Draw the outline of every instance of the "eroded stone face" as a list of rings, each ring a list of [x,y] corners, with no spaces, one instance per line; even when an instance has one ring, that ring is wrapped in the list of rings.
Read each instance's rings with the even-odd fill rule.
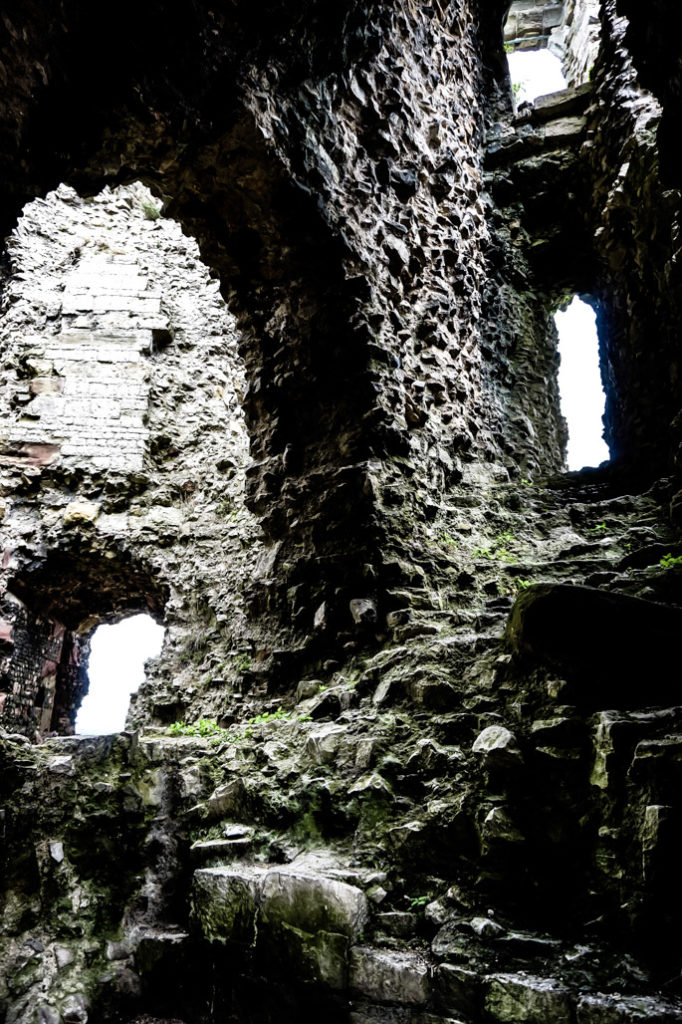
[[[234,5],[166,12],[148,38],[155,4],[145,6],[136,34],[122,19],[83,66],[66,67],[67,43],[89,39],[78,0],[64,1],[60,25],[25,18],[2,57],[15,72],[1,160],[12,171],[7,208],[63,178],[93,187],[108,174],[152,180],[220,277],[227,312],[188,241],[134,189],[80,202],[68,187],[27,212],[11,247],[5,328],[3,559],[7,585],[0,634],[3,682],[16,664],[20,629],[37,635],[28,672],[12,676],[4,704],[14,731],[18,680],[21,732],[0,732],[0,840],[3,845],[0,1008],[14,1024],[185,1018],[411,1024],[680,1020],[680,1001],[657,990],[679,971],[680,708],[649,705],[654,685],[631,685],[627,705],[613,704],[624,660],[603,660],[587,701],[575,696],[601,608],[609,606],[612,647],[625,605],[680,605],[679,540],[667,512],[679,488],[673,478],[643,490],[640,477],[607,472],[545,480],[560,465],[563,431],[556,401],[552,307],[568,289],[596,288],[613,328],[605,346],[613,442],[629,468],[641,468],[646,445],[662,437],[678,396],[669,330],[677,304],[671,251],[677,196],[657,204],[655,102],[638,88],[614,3],[603,4],[604,51],[593,83],[512,118],[499,25],[507,3],[387,3]],[[142,729],[112,737],[28,740],[38,714],[37,685],[57,693],[67,634],[86,637],[96,619],[147,606],[167,623],[167,642],[130,719]],[[551,618],[512,644],[505,633],[513,601],[547,590],[600,596],[580,606],[574,643]],[[61,99],[50,130],[32,104],[38,78]],[[651,324],[666,335],[640,362]],[[69,104],[89,111],[87,140]],[[669,390],[646,401],[650,379]]]
[[[203,617],[202,633],[230,620],[220,664],[230,664],[230,647],[239,643],[244,572],[229,586],[223,566],[227,550],[235,567],[243,555],[253,563],[257,532],[242,501],[248,443],[241,405],[245,387],[234,324],[191,243],[173,223],[160,218],[154,198],[139,186],[83,201],[67,187],[27,209],[11,244],[15,275],[3,331],[5,364],[3,467],[6,489],[15,491],[4,510],[5,551],[4,586],[18,593],[30,616],[42,616],[51,631],[68,628],[74,650],[83,645],[96,622],[134,610],[148,610],[187,630],[190,622]],[[86,683],[83,671],[72,680],[57,667],[57,708],[50,717],[54,695],[39,695],[40,711],[33,714],[30,707],[49,672],[42,668],[22,673],[20,699],[6,702],[3,715],[16,729],[69,729]],[[165,649],[177,671],[196,656],[171,625]],[[154,693],[157,704],[179,714],[184,699],[160,688]],[[4,688],[12,690],[20,673],[15,657]],[[40,496],[27,501],[22,495],[22,477]]]

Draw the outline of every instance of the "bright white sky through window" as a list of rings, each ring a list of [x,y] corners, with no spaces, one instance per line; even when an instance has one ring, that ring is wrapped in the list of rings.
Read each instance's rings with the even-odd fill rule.
[[[565,89],[567,84],[563,74],[560,60],[546,49],[529,51],[515,51],[508,54],[508,60],[512,82],[518,88],[515,92],[517,106],[524,101],[530,101],[541,95]]]
[[[112,625],[100,625],[93,634],[88,670],[90,685],[76,718],[76,733],[80,735],[101,735],[120,731],[124,729],[131,694],[137,690],[144,678],[144,661],[160,653],[165,630],[146,614],[137,614]]]
[[[587,466],[597,466],[610,457],[608,449],[602,437],[602,417],[605,399],[600,374],[595,313],[591,307],[576,297],[565,311],[556,313],[555,319],[559,335],[559,351],[561,359],[559,374],[559,385],[561,401],[561,410],[567,421],[569,436],[567,448],[567,464],[569,470],[577,470]]]

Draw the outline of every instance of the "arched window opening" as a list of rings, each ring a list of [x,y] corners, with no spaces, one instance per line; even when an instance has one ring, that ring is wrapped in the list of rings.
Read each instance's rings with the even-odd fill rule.
[[[143,611],[166,623],[170,636],[162,654],[169,662],[157,679],[195,673],[193,589],[182,582],[177,600],[166,616],[169,577],[174,579],[178,560],[190,558],[202,571],[191,583],[215,594],[222,620],[242,623],[242,585],[260,539],[256,520],[245,507],[245,475],[251,459],[244,408],[248,372],[241,354],[242,333],[197,245],[143,185],[137,182],[83,198],[67,184],[26,205],[8,241],[0,326],[3,376],[0,403],[2,469],[18,492],[3,508],[4,559],[0,577],[0,727],[35,738],[72,735],[87,688],[97,689],[97,627]],[[121,661],[128,645],[121,642],[109,660],[118,675],[107,691],[111,702],[103,720],[90,719],[90,698],[79,716],[79,733],[123,729],[129,695],[140,681],[143,662],[154,650],[141,654],[136,670]],[[150,719],[158,691],[144,686],[131,713],[140,722]],[[215,643],[232,643],[215,618]],[[114,684],[128,681],[114,711]],[[30,516],[23,496],[31,486]],[[228,561],[224,548],[238,537]]]
[[[131,694],[137,691],[145,676],[144,667],[147,660],[160,654],[165,630],[148,614],[136,614],[113,624],[103,624],[96,628],[91,638],[88,665],[89,688],[76,717],[75,732],[81,735],[98,735],[121,731],[125,725]]]
[[[568,425],[568,440],[566,458],[568,469],[575,470],[599,465],[611,457],[602,435],[605,398],[600,371],[598,341],[595,312],[588,303],[575,296],[568,306],[554,314],[559,338],[559,352],[560,356],[559,383],[561,409]]]

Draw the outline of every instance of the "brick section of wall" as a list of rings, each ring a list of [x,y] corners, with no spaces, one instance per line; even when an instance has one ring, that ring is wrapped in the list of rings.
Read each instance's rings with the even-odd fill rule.
[[[34,615],[14,595],[6,594],[0,606],[0,634],[3,640],[0,662],[0,721],[7,728],[25,732],[31,727],[45,731],[50,728],[56,683],[66,634],[65,627],[56,621]]]
[[[61,329],[58,334],[25,338],[23,346],[24,364],[32,375],[14,397],[19,409],[11,422],[8,435],[10,449],[27,444],[58,444],[62,460],[98,469],[142,470],[147,434],[145,420],[149,399],[150,373],[147,358],[152,352],[153,331],[168,326],[161,313],[161,293],[148,288],[148,277],[142,273],[135,259],[125,255],[99,254],[84,260],[66,277],[61,308]]]

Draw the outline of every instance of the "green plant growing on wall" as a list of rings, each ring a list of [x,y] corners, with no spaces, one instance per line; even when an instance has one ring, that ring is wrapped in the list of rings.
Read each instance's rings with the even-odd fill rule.
[[[144,215],[145,219],[153,221],[161,218],[162,216],[161,210],[156,206],[149,202],[143,201],[141,204],[141,208]]]
[[[204,738],[228,736],[227,730],[220,727],[215,719],[203,718],[194,723],[186,723],[184,720],[173,723],[169,726],[169,734],[172,736],[187,736]]]
[[[248,720],[248,724],[253,725],[266,724],[273,721],[288,719],[291,714],[282,708],[278,708],[275,712],[264,712]]]
[[[682,566],[682,555],[674,556],[669,552],[660,558],[660,566],[666,569]]]
[[[490,546],[476,548],[472,553],[472,558],[482,558],[514,564],[517,560],[517,556],[509,550],[508,545],[515,543],[516,540],[511,532],[507,530],[502,532],[494,538]]]
[[[421,895],[409,899],[409,910],[414,912],[415,911],[423,913],[425,907],[430,901],[430,897],[427,895]]]
[[[249,670],[252,663],[252,656],[246,653],[235,657],[233,663],[235,671],[241,674]]]
[[[532,585],[532,581],[528,579],[521,578],[517,578],[513,584],[513,589],[516,594],[521,593],[528,589]]]

